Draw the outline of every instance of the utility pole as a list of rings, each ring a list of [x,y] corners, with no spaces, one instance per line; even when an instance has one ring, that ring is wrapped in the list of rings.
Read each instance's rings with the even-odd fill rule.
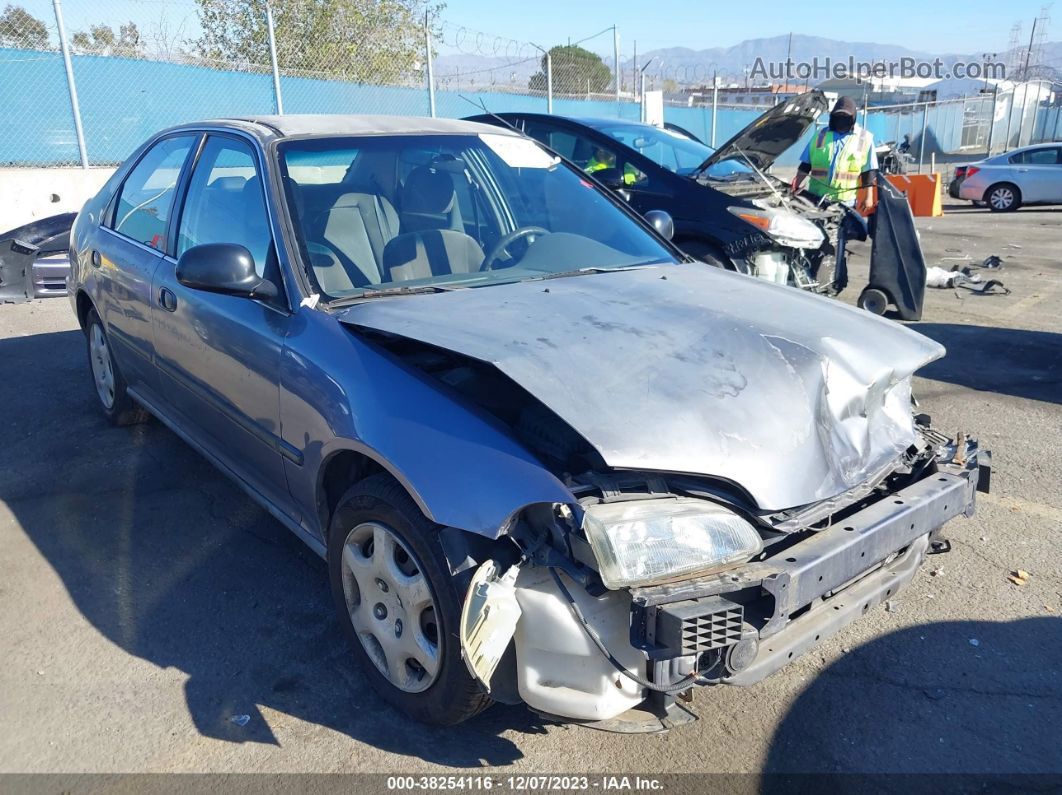
[[[1035,34],[1039,18],[1035,18],[1033,23],[1023,69],[1023,80],[1027,82],[1028,78],[1031,54],[1033,47]]]
[[[615,84],[614,91],[615,101],[617,105],[617,115],[619,110],[621,87],[621,78],[619,54],[619,46],[620,46],[618,29],[616,25],[613,25],[614,65],[613,71]]]

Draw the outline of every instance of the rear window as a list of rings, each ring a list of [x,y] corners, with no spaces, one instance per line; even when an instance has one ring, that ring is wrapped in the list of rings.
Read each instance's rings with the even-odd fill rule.
[[[1042,149],[1028,150],[1016,153],[1010,157],[1010,162],[1015,164],[1038,165],[1055,165],[1059,164],[1059,149],[1055,148],[1046,148]]]

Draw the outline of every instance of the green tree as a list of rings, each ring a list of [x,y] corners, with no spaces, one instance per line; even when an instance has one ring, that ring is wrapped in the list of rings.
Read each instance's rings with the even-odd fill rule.
[[[0,16],[0,47],[7,47],[27,49],[47,49],[49,37],[48,30],[44,23],[33,16],[22,6],[15,6],[8,4]]]
[[[568,94],[601,93],[607,91],[612,81],[612,73],[600,56],[577,45],[553,46],[549,51],[552,62],[552,84],[555,93]],[[542,56],[541,71],[532,75],[529,81],[529,89],[543,91],[547,89],[546,68],[546,57]]]
[[[125,57],[136,57],[143,54],[143,45],[139,31],[135,23],[129,22],[120,26],[117,34],[109,25],[92,25],[87,32],[83,31],[73,33],[71,41],[75,50],[87,54],[109,55]]]
[[[423,61],[424,38],[423,27],[425,11],[433,18],[443,6],[420,0],[271,0],[280,69],[304,73],[318,73],[369,83],[396,83],[409,76]],[[202,35],[191,43],[196,55],[211,61],[267,68],[270,62],[265,0],[196,0]]]

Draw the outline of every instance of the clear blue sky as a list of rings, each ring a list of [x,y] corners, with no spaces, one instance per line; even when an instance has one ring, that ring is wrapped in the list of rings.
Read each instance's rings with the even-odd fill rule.
[[[530,3],[493,0],[448,0],[443,16],[448,22],[495,34],[547,44],[564,43],[570,35],[573,41],[615,23],[620,28],[622,52],[629,53],[636,38],[639,52],[673,45],[697,49],[733,45],[747,39],[799,33],[843,40],[896,44],[919,50],[943,54],[1005,50],[1013,23],[1021,19],[1026,38],[1044,0],[970,0],[961,3],[900,0],[808,3],[797,0],[757,0],[753,2],[709,2],[694,0],[536,0]],[[1062,39],[1049,28],[1046,40]],[[1062,19],[1053,27],[1062,33]]]
[[[844,40],[894,44],[938,54],[992,52],[1005,50],[1013,22],[1022,21],[1025,40],[1044,0],[968,0],[964,2],[927,2],[923,0],[899,0],[808,3],[797,0],[758,0],[751,2],[688,0],[448,0],[442,16],[448,25],[461,26],[495,36],[550,45],[579,40],[615,23],[620,29],[622,54],[628,58],[637,39],[639,52],[673,45],[697,49],[734,45],[745,39],[800,33]],[[198,31],[194,0],[62,0],[68,29],[79,30],[96,21],[114,25],[132,18],[144,32],[152,31],[163,17],[171,38],[193,37]],[[22,5],[50,25],[54,19],[50,0],[2,0]],[[611,52],[611,36],[598,37],[586,45],[597,52]],[[1047,32],[1047,41],[1062,39],[1062,17]]]

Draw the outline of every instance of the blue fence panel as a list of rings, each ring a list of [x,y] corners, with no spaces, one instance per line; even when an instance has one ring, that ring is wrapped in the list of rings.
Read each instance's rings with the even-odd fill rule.
[[[149,136],[160,129],[192,120],[267,113],[274,107],[271,75],[217,70],[204,67],[123,58],[85,55],[72,58],[89,160],[95,165],[119,163]]]
[[[145,138],[166,126],[203,118],[274,113],[275,105],[271,75],[139,59],[83,55],[72,57],[79,94],[89,161],[97,165],[119,163]],[[79,162],[62,58],[58,53],[2,48],[0,52],[0,97],[5,112],[0,117],[0,164],[31,165],[67,165]],[[282,76],[281,87],[286,113],[366,113],[428,115],[427,88],[357,84],[340,80]],[[924,156],[958,153],[982,154],[987,147],[987,121],[992,101],[987,97],[929,107]],[[1009,147],[1018,141],[1058,139],[1062,126],[1059,108],[1042,107],[1034,123],[1035,101],[1010,112],[1010,97],[999,97],[992,138],[994,150],[1003,148],[1008,122],[1011,129]],[[457,118],[482,112],[483,105],[490,111],[546,111],[545,97],[514,93],[439,91],[435,95],[438,116]],[[865,124],[877,141],[898,141],[909,135],[915,157],[922,147],[923,105],[900,109],[869,112]],[[557,98],[554,102],[555,113],[574,116],[639,119],[638,103]],[[712,107],[666,106],[664,117],[709,143],[712,139]],[[722,107],[717,110],[716,144],[723,143],[762,114],[762,109]],[[777,160],[778,166],[793,167],[814,128]],[[967,112],[982,119],[983,131],[963,129]]]
[[[0,48],[0,165],[33,165],[74,164],[80,161],[62,57],[60,53],[6,48]]]

